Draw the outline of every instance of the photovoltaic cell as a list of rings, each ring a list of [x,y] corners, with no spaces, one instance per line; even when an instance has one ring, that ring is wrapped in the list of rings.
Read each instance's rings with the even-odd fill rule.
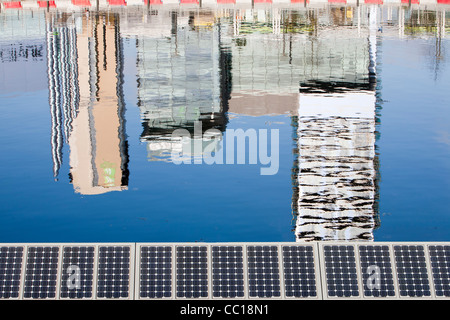
[[[207,246],[180,246],[176,248],[176,285],[177,297],[182,298],[204,298],[208,297],[208,273],[207,250]]]
[[[277,246],[248,246],[247,249],[248,277],[249,286],[248,287],[249,296],[253,297],[265,298],[280,297],[281,295],[278,250]]]
[[[399,291],[400,297],[424,297],[431,296],[431,291],[428,277],[424,247],[420,245],[395,245],[394,248]]]
[[[23,247],[0,247],[0,299],[19,298],[19,293],[21,276],[23,257]]]
[[[26,269],[24,285],[24,291],[23,296],[27,299],[39,299],[56,298],[57,279],[59,254],[59,247],[54,246],[52,247],[28,247],[28,251],[26,265]]]
[[[282,250],[283,252],[283,267],[285,290],[286,297],[304,298],[317,296],[316,277],[314,258],[313,247],[311,246],[283,246]]]
[[[359,296],[355,251],[353,246],[341,245],[326,245],[323,247],[325,270],[326,278],[327,292],[329,297],[344,297],[346,298]]]
[[[391,263],[389,246],[385,245],[360,245],[359,247],[360,265],[364,291],[364,296],[369,297],[395,297],[395,290],[393,274],[393,269]]]
[[[94,246],[67,246],[63,248],[61,284],[60,285],[60,298],[66,298],[75,299],[92,298],[93,294],[94,259],[95,251]]]
[[[97,298],[129,298],[130,278],[130,259],[131,255],[129,246],[100,246],[99,248],[97,290]]]
[[[213,297],[230,298],[240,298],[244,297],[244,280],[243,257],[243,250],[242,246],[212,246],[212,287]]]
[[[431,263],[432,272],[435,290],[436,297],[450,297],[450,245],[429,245],[429,252]]]
[[[170,298],[172,290],[172,248],[169,246],[140,246],[140,278],[139,282],[140,286],[140,298]]]

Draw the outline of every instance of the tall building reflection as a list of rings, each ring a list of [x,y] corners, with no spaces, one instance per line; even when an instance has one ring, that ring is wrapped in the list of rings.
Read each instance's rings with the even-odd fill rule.
[[[93,15],[85,14],[77,16],[56,13],[47,15],[47,39],[49,95],[52,124],[51,139],[54,176],[57,177],[62,164],[64,139],[70,149],[70,179],[77,193],[91,195],[126,189],[128,184],[128,157],[124,118],[125,107],[122,89],[123,75],[123,52],[119,29],[118,16],[114,14],[104,15]]]
[[[352,240],[373,240],[373,232],[377,226],[378,206],[378,160],[375,152],[376,62],[377,7],[373,6],[368,9],[368,24],[364,35],[356,37],[341,37],[343,32],[351,32],[351,30],[324,30],[327,34],[310,43],[311,48],[315,46],[321,48],[320,52],[311,50],[309,55],[314,62],[309,65],[311,71],[301,84],[297,126],[298,159],[295,182],[295,190],[299,194],[294,196],[296,211],[295,235],[297,241]],[[335,13],[334,20],[343,21]]]

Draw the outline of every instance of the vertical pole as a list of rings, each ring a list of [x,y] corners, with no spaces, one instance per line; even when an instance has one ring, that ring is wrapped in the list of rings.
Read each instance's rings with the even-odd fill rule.
[[[361,30],[361,7],[359,6],[357,6],[357,24],[358,36],[360,36]]]

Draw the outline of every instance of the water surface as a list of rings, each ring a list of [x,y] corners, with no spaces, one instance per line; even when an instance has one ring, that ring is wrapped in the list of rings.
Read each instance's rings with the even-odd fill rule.
[[[133,242],[362,240],[377,241],[449,241],[450,114],[449,15],[444,7],[429,8],[394,5],[375,6],[327,5],[290,7],[252,6],[212,9],[133,6],[89,12],[85,10],[3,10],[0,14],[0,106],[1,181],[0,242]],[[214,128],[216,150],[226,150],[227,132],[234,130],[279,130],[277,174],[261,175],[262,162],[249,163],[250,149],[244,164],[174,164],[170,154],[184,145],[171,134],[178,128],[194,133],[196,123],[202,123],[202,132]]]

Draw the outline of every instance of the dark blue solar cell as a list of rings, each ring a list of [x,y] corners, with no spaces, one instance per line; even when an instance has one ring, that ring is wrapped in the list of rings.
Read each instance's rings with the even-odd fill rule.
[[[363,291],[365,297],[391,297],[395,296],[395,289],[393,275],[393,268],[391,263],[389,246],[385,245],[360,245],[359,247],[360,265],[364,290]]]
[[[97,297],[110,299],[127,298],[129,297],[130,283],[130,246],[100,246],[99,249],[98,272],[97,287]]]
[[[327,291],[329,297],[343,297],[347,298],[359,296],[359,294],[355,254],[353,246],[347,245],[328,245],[323,246]]]
[[[249,296],[252,297],[267,298],[280,297],[281,295],[279,268],[278,247],[276,246],[247,246],[247,260],[249,280]]]
[[[20,284],[22,268],[23,256],[24,251],[22,247],[16,247],[6,246],[4,247],[0,247],[0,299],[15,299],[19,298]]]
[[[141,246],[140,253],[140,298],[170,298],[172,294],[172,248],[168,246]]]
[[[431,291],[428,276],[424,247],[420,245],[394,245],[394,254],[395,258],[399,293],[401,297],[427,297],[431,296]]]
[[[283,246],[282,252],[283,254],[283,267],[285,290],[286,297],[298,298],[317,297],[316,274],[314,260],[314,255],[312,246]]]
[[[62,271],[60,289],[60,298],[80,299],[93,297],[93,285],[95,250],[94,246],[82,247],[75,247],[67,246],[63,248],[62,265]]]
[[[28,252],[26,264],[23,298],[27,299],[39,299],[56,298],[56,291],[58,267],[59,253],[59,247],[54,246],[52,247],[28,247]]]
[[[178,246],[176,249],[176,296],[182,298],[204,298],[208,297],[208,271],[207,250],[207,246]]]
[[[232,298],[240,298],[244,297],[244,284],[243,255],[243,251],[241,246],[212,246],[212,265],[213,297]]]
[[[437,297],[450,297],[450,245],[430,245],[428,248],[430,257],[435,293]]]

